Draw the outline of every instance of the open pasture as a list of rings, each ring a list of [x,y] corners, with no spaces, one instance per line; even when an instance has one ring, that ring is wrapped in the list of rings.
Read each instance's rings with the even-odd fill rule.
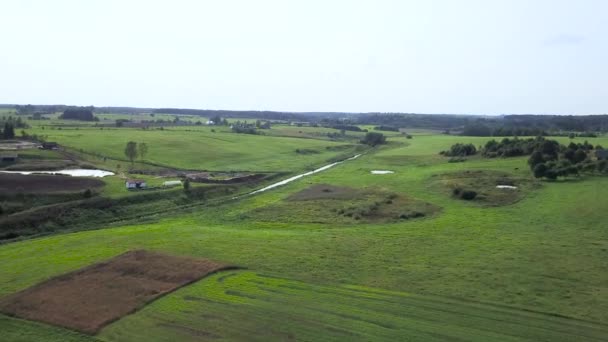
[[[125,225],[107,229],[52,236],[0,246],[0,260],[9,260],[0,270],[0,297],[5,297],[53,277],[133,249],[149,249],[165,253],[230,261],[251,270],[225,278],[220,273],[171,293],[134,314],[106,326],[96,338],[113,341],[150,339],[161,340],[249,339],[270,340],[288,339],[317,340],[326,335],[328,340],[417,340],[450,339],[492,341],[515,340],[594,341],[605,339],[608,322],[607,234],[605,224],[607,178],[589,175],[552,182],[542,181],[540,187],[523,188],[519,200],[498,206],[486,206],[454,199],[446,186],[438,186],[437,178],[466,171],[506,175],[517,182],[534,182],[524,157],[501,159],[472,158],[462,163],[452,163],[438,153],[456,142],[482,144],[489,139],[439,135],[414,135],[413,139],[393,138],[394,142],[328,170],[265,193],[173,215],[149,224]],[[304,207],[306,202],[339,201],[353,189],[382,189],[442,208],[439,213],[422,219],[345,224],[302,222],[295,211],[293,221],[279,221],[250,215],[274,206],[289,205]],[[0,319],[0,329],[14,330],[17,325],[37,337],[48,328],[9,318]],[[372,175],[369,170],[394,170],[394,175]],[[590,139],[590,143],[608,146],[606,138]],[[326,185],[334,194],[324,192],[318,185]]]
[[[36,128],[27,132],[46,135],[48,141],[54,141],[73,150],[115,159],[126,169],[129,165],[124,154],[127,141],[144,142],[148,145],[149,151],[142,161],[146,163],[172,168],[197,170],[234,171],[298,171],[312,168],[338,156],[354,154],[354,145],[346,150],[336,151],[332,149],[345,143],[320,140],[217,132],[207,130],[193,131],[185,131],[177,129],[153,130],[129,129],[131,128],[113,129],[87,128],[55,130],[43,130]],[[296,153],[297,149],[313,150],[319,153],[302,154]]]
[[[442,297],[418,295],[404,292],[387,291],[363,286],[343,285],[331,286],[314,284],[249,272],[230,271],[215,275],[178,291],[149,305],[136,315],[130,316],[103,329],[98,337],[108,341],[142,340],[151,339],[159,341],[197,341],[211,339],[238,341],[296,340],[301,341],[389,341],[402,340],[406,335],[408,341],[434,341],[457,340],[482,341],[556,341],[572,339],[591,340],[601,339],[608,334],[607,326],[529,311],[514,310],[508,307]]]

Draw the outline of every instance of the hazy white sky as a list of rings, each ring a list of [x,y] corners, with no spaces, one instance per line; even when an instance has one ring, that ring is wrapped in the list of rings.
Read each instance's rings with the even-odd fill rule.
[[[295,1],[237,0],[166,1],[106,0],[0,0],[0,103],[62,104],[302,111],[320,111],[452,113],[498,114],[503,113],[543,113],[584,114],[608,112],[608,0],[370,0],[366,1],[310,0]]]

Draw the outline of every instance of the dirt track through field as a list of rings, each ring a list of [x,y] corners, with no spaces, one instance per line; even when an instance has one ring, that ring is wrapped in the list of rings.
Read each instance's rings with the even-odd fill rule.
[[[107,261],[92,265],[70,273],[56,277],[0,300],[0,311],[10,315],[60,326],[90,334],[95,334],[106,325],[141,308],[148,302],[217,271],[234,267],[208,260],[164,255],[159,253],[139,250],[125,253]]]

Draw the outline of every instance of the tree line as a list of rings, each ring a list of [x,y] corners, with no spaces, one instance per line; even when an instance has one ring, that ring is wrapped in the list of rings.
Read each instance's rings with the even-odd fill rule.
[[[99,121],[99,119],[93,115],[93,107],[72,107],[64,110],[63,114],[58,118],[68,120],[93,121]]]
[[[24,121],[19,117],[15,118],[11,116],[7,117],[3,117],[0,121],[0,126],[2,129],[0,136],[3,139],[15,139],[15,128],[28,128],[28,126],[25,121]]]
[[[462,157],[474,155],[479,153],[486,158],[506,157],[529,156],[528,165],[536,178],[544,178],[552,180],[569,175],[578,175],[583,172],[591,172],[608,173],[608,160],[599,156],[604,154],[604,148],[600,145],[594,146],[588,142],[578,143],[571,142],[567,145],[562,145],[557,141],[540,137],[524,139],[514,138],[505,138],[500,141],[492,140],[488,141],[482,148],[478,149],[472,144],[465,144],[459,143],[452,145],[449,150],[440,152],[443,156]],[[593,159],[592,151],[599,151],[597,157]]]

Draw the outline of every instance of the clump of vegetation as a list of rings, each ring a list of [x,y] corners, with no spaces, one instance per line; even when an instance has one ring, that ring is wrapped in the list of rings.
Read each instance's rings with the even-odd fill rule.
[[[453,189],[453,195],[461,199],[466,200],[472,200],[476,198],[477,196],[477,192],[472,190],[464,190],[458,187]]]
[[[187,178],[183,181],[182,186],[183,184],[183,189],[185,193],[189,193],[191,188],[190,180]]]
[[[482,155],[489,158],[500,157],[512,157],[530,155],[535,149],[542,148],[549,149],[559,148],[559,143],[553,140],[548,140],[540,136],[535,138],[521,139],[516,137],[514,138],[505,138],[500,141],[497,141],[493,139],[486,143],[482,150]]]
[[[400,219],[405,219],[403,220],[425,217],[426,215],[425,213],[417,211],[412,211],[414,212],[409,212],[403,213],[400,215],[399,216]]]
[[[367,131],[362,129],[359,126],[343,124],[333,124],[335,125],[330,125],[329,127],[334,129],[348,131],[360,132]]]
[[[291,195],[282,202],[253,210],[248,217],[263,221],[268,220],[274,221],[281,220],[288,222],[342,223],[348,223],[393,222],[397,220],[419,218],[429,216],[441,210],[437,206],[399,194],[378,189],[360,189],[341,187],[325,184],[318,184]]]
[[[379,125],[381,126],[376,126],[375,125],[374,130],[385,131],[390,131],[397,132],[399,131],[399,127],[395,126],[383,125]]]
[[[90,189],[86,189],[83,193],[83,197],[86,198],[91,198],[92,196],[92,191]]]
[[[483,206],[497,206],[508,205],[517,202],[525,196],[528,190],[535,188],[537,183],[525,178],[516,178],[506,172],[483,170],[468,170],[466,171],[452,172],[435,176],[437,179],[433,182],[437,188],[442,188],[445,193],[456,199],[468,201],[473,201]],[[507,186],[512,188],[502,188],[497,186]]]
[[[572,142],[567,146],[560,145],[555,141],[546,141],[537,146],[528,159],[528,164],[535,178],[545,178],[551,180],[571,175],[579,175],[583,172],[595,172],[604,173],[608,171],[607,162],[599,158],[595,160],[591,160],[589,152],[595,148],[586,141],[580,145]]]
[[[451,146],[450,150],[445,151],[441,151],[440,154],[443,155],[453,157],[457,156],[459,157],[463,157],[467,156],[474,155],[478,152],[477,151],[476,147],[472,144],[466,144],[458,143]]]
[[[317,150],[311,149],[296,149],[295,151],[296,153],[305,155],[310,154],[317,154],[321,153]]]
[[[5,139],[14,139],[15,137],[14,127],[13,127],[12,123],[8,122],[6,122],[2,131],[2,138]]]
[[[371,146],[375,146],[383,144],[387,143],[386,142],[386,138],[382,133],[372,132],[368,132],[365,136],[361,141],[362,144],[366,144]]]
[[[64,110],[63,114],[58,118],[68,120],[93,121],[99,121],[99,119],[93,115],[93,107],[71,107]]]
[[[232,132],[242,134],[258,134],[258,132],[254,124],[247,123],[247,121],[242,122],[240,121],[236,121],[231,127]]]

